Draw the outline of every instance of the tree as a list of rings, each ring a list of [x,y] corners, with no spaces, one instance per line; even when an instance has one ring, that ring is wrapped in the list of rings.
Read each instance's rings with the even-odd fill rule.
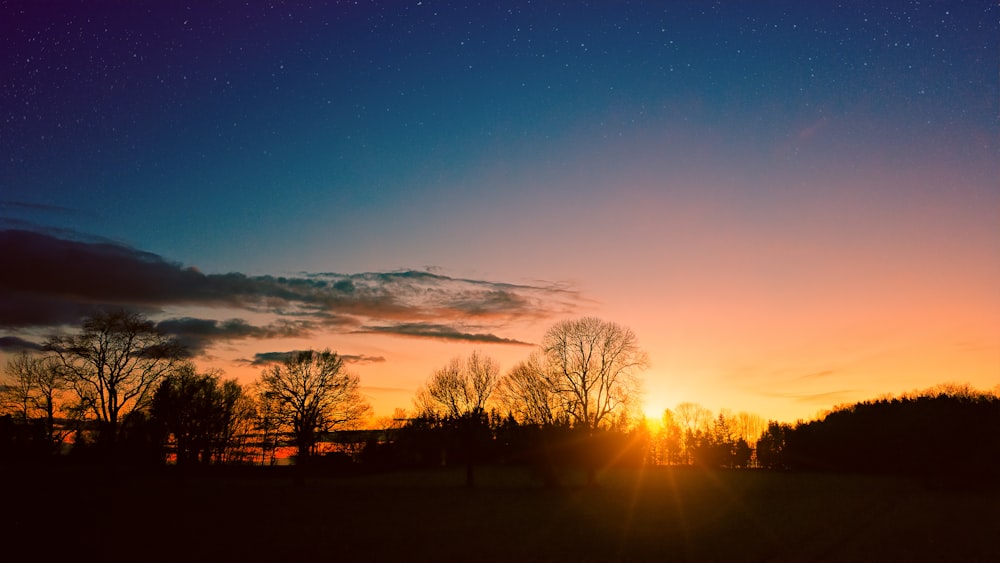
[[[499,402],[503,409],[521,423],[540,426],[555,423],[558,415],[558,401],[546,375],[544,357],[534,352],[527,360],[514,366],[498,383]]]
[[[653,457],[654,463],[674,465],[682,463],[682,446],[683,432],[675,414],[669,409],[665,409],[660,421],[656,435],[653,441],[655,452]]]
[[[84,320],[81,331],[74,335],[50,337],[44,348],[52,352],[57,361],[61,373],[80,399],[80,406],[96,418],[101,427],[100,438],[112,446],[117,440],[123,418],[149,405],[154,385],[180,361],[184,354],[183,348],[158,330],[153,323],[140,314],[121,310],[112,312],[100,312]]]
[[[677,422],[679,423],[684,431],[689,431],[693,433],[704,432],[710,429],[714,419],[712,411],[696,403],[688,402],[684,402],[677,405],[674,410]]]
[[[757,462],[761,467],[769,469],[782,469],[786,467],[785,451],[787,446],[787,435],[793,430],[790,425],[769,420],[767,427],[756,441]]]
[[[320,352],[311,350],[294,353],[281,364],[273,365],[264,370],[259,381],[264,402],[274,401],[276,418],[281,426],[293,434],[299,460],[304,463],[313,454],[321,433],[354,426],[368,414],[370,407],[359,391],[359,377],[345,372],[343,358],[327,350]]]
[[[282,409],[279,399],[276,395],[267,393],[261,381],[259,380],[251,384],[249,395],[252,401],[254,414],[253,421],[253,430],[259,438],[260,461],[261,465],[273,465],[276,461],[276,453],[281,425],[279,413]]]
[[[750,447],[754,447],[757,440],[767,428],[768,424],[766,420],[757,414],[744,412],[740,411],[734,415],[727,414],[727,418],[736,437],[745,441]]]
[[[692,463],[694,450],[710,431],[713,421],[712,411],[696,403],[684,402],[677,405],[674,410],[675,419],[681,428],[682,437],[683,463]]]
[[[7,362],[4,377],[0,382],[0,405],[3,411],[12,413],[21,424],[40,423],[49,445],[57,446],[64,440],[65,434],[56,430],[56,414],[62,410],[60,405],[63,393],[66,389],[66,381],[61,375],[51,357],[34,356],[26,352],[22,352]]]
[[[162,380],[153,397],[151,411],[153,422],[163,433],[162,440],[173,447],[178,465],[187,465],[197,463],[223,462],[233,457],[232,450],[240,443],[239,438],[249,432],[248,423],[252,417],[252,408],[236,380],[222,380],[220,372],[197,373],[193,364],[185,364]]]
[[[26,352],[22,352],[7,362],[4,377],[0,386],[0,397],[4,410],[10,412],[23,422],[27,422],[33,419],[46,418],[50,429],[53,422],[57,401],[66,384],[50,358],[34,356]]]
[[[425,384],[417,391],[416,406],[423,416],[441,416],[443,428],[452,439],[466,465],[466,484],[472,487],[474,483],[474,465],[480,456],[484,443],[489,441],[490,435],[486,411],[486,406],[498,384],[500,369],[496,360],[474,351],[464,363],[460,357],[453,358],[448,364],[434,372]]]
[[[888,397],[836,408],[820,419],[796,424],[793,428],[784,428],[783,441],[761,439],[758,443],[758,457],[765,466],[768,460],[767,451],[776,449],[770,442],[778,442],[779,461],[790,469],[907,474],[921,476],[937,486],[965,486],[993,483],[1000,477],[1000,465],[997,454],[1000,449],[1000,398],[993,394],[981,392],[966,386],[946,385],[896,398]]]
[[[434,413],[449,417],[460,417],[473,413],[484,411],[499,379],[499,365],[495,359],[474,351],[464,363],[460,357],[456,357],[443,367],[435,371],[425,384],[418,391],[416,400],[418,409],[424,414]]]
[[[542,349],[546,362],[546,373],[550,387],[558,398],[562,409],[575,423],[591,430],[607,426],[622,412],[628,412],[638,403],[640,388],[639,373],[648,366],[647,354],[639,348],[637,337],[632,330],[597,318],[588,317],[558,323],[547,332],[543,340]]]

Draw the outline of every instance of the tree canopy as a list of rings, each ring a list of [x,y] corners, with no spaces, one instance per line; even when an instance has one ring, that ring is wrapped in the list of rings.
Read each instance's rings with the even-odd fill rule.
[[[638,405],[641,389],[639,375],[648,365],[648,355],[640,348],[635,333],[630,329],[614,323],[591,317],[564,321],[553,326],[545,335],[542,346],[545,362],[545,376],[563,411],[576,423],[590,429],[596,429],[611,424],[616,416],[627,414]]]
[[[158,330],[153,323],[140,314],[124,310],[100,312],[84,320],[78,333],[51,337],[44,347],[57,359],[60,372],[79,398],[81,409],[91,412],[102,425],[101,438],[111,443],[117,441],[122,419],[135,411],[140,411],[149,405],[155,384],[182,360],[185,351],[178,343]]]
[[[285,429],[293,434],[299,458],[304,461],[315,452],[316,445],[321,433],[337,429],[351,428],[363,420],[371,408],[360,392],[359,378],[345,371],[343,358],[333,352],[308,350],[294,353],[283,362],[264,369],[259,381],[261,390],[267,400],[274,400],[277,420]]]

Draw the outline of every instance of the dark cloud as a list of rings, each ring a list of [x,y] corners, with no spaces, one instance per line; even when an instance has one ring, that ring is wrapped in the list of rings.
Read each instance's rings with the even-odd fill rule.
[[[5,200],[0,200],[0,210],[23,210],[49,212],[63,214],[78,213],[78,211],[67,207],[61,206],[29,202]]]
[[[20,352],[18,351],[39,350],[43,347],[41,345],[15,336],[2,336],[0,339],[0,350]]]
[[[173,336],[186,347],[191,355],[199,355],[208,347],[217,341],[252,338],[262,339],[284,337],[298,337],[307,336],[310,331],[310,324],[306,322],[281,321],[264,326],[254,326],[242,319],[231,319],[223,321],[186,317],[169,319],[157,323],[157,327],[166,334]]]
[[[0,247],[5,249],[5,267],[0,274],[0,326],[43,326],[73,323],[101,306],[158,305],[179,301],[196,301],[190,296],[209,293],[211,289],[202,274],[167,262],[155,255],[108,242],[92,242],[62,239],[46,234],[20,230],[0,230]]]
[[[301,350],[294,350],[283,352],[265,352],[255,354],[253,359],[248,361],[249,365],[260,366],[276,363],[280,363],[285,361],[291,357],[302,352]],[[381,356],[357,355],[339,355],[345,363],[358,364],[379,363],[387,361]]]
[[[387,361],[384,356],[377,356],[365,355],[340,355],[346,363],[356,364],[360,364],[383,363]]]
[[[387,326],[367,326],[358,331],[365,333],[390,334],[400,336],[463,341],[531,346],[531,343],[501,337],[487,333],[475,333],[463,332],[451,326],[429,323],[405,323]]]
[[[523,285],[447,277],[435,272],[407,270],[358,274],[302,273],[292,276],[249,276],[240,273],[208,274],[111,240],[60,230],[0,229],[0,248],[4,248],[4,266],[0,273],[0,328],[23,330],[73,325],[100,310],[126,308],[156,318],[180,307],[192,306],[244,311],[279,319],[265,326],[254,326],[240,319],[219,320],[184,317],[162,320],[158,326],[188,346],[194,355],[202,352],[214,342],[223,340],[306,336],[318,329],[395,334],[401,336],[507,344],[526,344],[484,331],[474,332],[457,329],[470,321],[479,326],[497,326],[519,319],[538,319],[570,312],[581,302],[578,293],[556,285]]]
[[[254,366],[262,366],[277,363],[281,363],[295,355],[303,351],[297,350],[291,350],[293,351],[279,352],[265,352],[255,354],[253,359],[247,362]]]

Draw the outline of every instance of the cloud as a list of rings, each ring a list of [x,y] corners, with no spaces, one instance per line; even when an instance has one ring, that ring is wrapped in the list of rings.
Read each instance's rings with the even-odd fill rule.
[[[13,351],[41,350],[42,346],[39,344],[14,336],[4,336],[0,338],[0,350]]]
[[[283,320],[264,326],[254,326],[242,319],[235,318],[223,321],[188,317],[163,320],[157,323],[157,327],[164,333],[175,337],[181,344],[185,345],[192,356],[196,356],[204,352],[207,347],[218,341],[252,338],[263,339],[285,337],[298,337],[307,336],[310,332],[310,324]]]
[[[440,324],[424,323],[404,323],[386,326],[366,326],[356,332],[367,333],[387,334],[410,337],[462,341],[529,346],[533,344],[513,339],[504,338],[488,333],[472,333],[460,331],[454,327]]]
[[[32,231],[0,230],[0,247],[8,249],[0,279],[0,295],[7,304],[17,299],[51,304],[33,315],[30,306],[0,310],[0,326],[42,326],[65,323],[67,319],[79,318],[95,306],[116,305],[159,307],[170,305],[197,305],[239,307],[253,311],[324,318],[328,324],[350,324],[348,317],[368,317],[405,320],[438,318],[456,315],[489,318],[508,318],[545,315],[567,308],[576,300],[576,293],[556,286],[532,286],[453,278],[427,272],[410,271],[352,274],[302,274],[297,277],[249,276],[240,273],[208,274],[164,260],[160,256],[111,242],[70,240]]]
[[[253,366],[262,366],[277,363],[281,363],[293,356],[302,352],[302,350],[294,350],[283,352],[265,352],[255,354],[253,359],[246,361]],[[384,357],[380,356],[358,355],[339,355],[345,363],[356,364],[380,363],[386,361]]]
[[[0,200],[0,210],[22,211],[26,210],[28,211],[45,212],[65,214],[75,214],[79,211],[66,207],[62,206],[10,200]]]
[[[837,373],[837,370],[830,369],[806,374],[796,377],[795,381],[809,380],[826,378]]]
[[[309,320],[328,328],[347,329],[388,322],[400,327],[419,327],[421,323],[445,323],[472,318],[482,322],[499,322],[522,318],[543,318],[572,311],[580,297],[573,291],[554,285],[524,285],[455,278],[428,272],[407,270],[394,272],[348,274],[326,273],[302,273],[294,277],[250,276],[241,273],[205,274],[196,269],[168,261],[157,255],[103,239],[74,237],[63,231],[56,234],[16,229],[0,230],[0,247],[6,249],[4,269],[0,273],[0,327],[22,328],[70,325],[102,308],[115,307],[135,308],[154,315],[166,307],[199,306],[242,309],[249,312],[274,314],[301,326]],[[188,320],[185,326],[173,327],[193,338],[224,336],[258,337],[252,330],[239,324],[199,324]],[[491,335],[468,335],[466,339],[507,342]],[[443,331],[438,337],[459,338],[461,333]]]
[[[362,355],[341,355],[345,363],[356,364],[361,364],[382,363],[386,362],[386,358],[382,356]]]
[[[253,359],[248,361],[252,366],[262,366],[277,363],[282,363],[293,356],[304,351],[298,350],[291,350],[293,351],[277,352],[265,352],[255,354]]]
[[[840,389],[840,390],[812,393],[798,393],[790,392],[786,393],[778,392],[765,392],[760,394],[769,397],[786,399],[790,399],[800,403],[826,406],[850,402],[857,400],[859,390],[855,389]]]
[[[801,394],[795,396],[796,401],[807,404],[828,405],[851,401],[856,399],[859,392],[857,389],[844,389],[840,390],[819,393]]]

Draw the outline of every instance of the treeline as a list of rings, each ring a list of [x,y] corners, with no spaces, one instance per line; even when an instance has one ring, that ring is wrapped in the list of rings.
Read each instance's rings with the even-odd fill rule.
[[[651,463],[661,465],[694,465],[712,468],[748,468],[757,466],[755,448],[758,438],[767,426],[767,422],[759,415],[744,412],[734,413],[725,409],[715,415],[708,409],[695,403],[685,402],[665,411],[650,438],[648,458]]]
[[[496,361],[476,352],[467,360],[456,359],[434,373],[416,397],[416,411],[410,416],[404,413],[377,431],[357,432],[370,419],[370,408],[361,393],[358,377],[346,371],[343,358],[330,351],[293,352],[265,368],[250,386],[226,379],[221,372],[198,372],[183,346],[166,336],[144,316],[123,310],[101,313],[85,319],[77,332],[49,337],[38,354],[23,353],[5,366],[2,394],[6,414],[0,423],[0,457],[8,459],[39,459],[67,452],[70,459],[123,459],[131,462],[172,463],[182,466],[245,463],[271,464],[291,456],[299,466],[317,463],[315,458],[371,460],[373,465],[421,465],[431,459],[471,461],[534,457],[524,452],[529,442],[557,442],[561,460],[581,458],[570,450],[593,450],[598,441],[608,441],[604,433],[628,426],[638,408],[638,375],[648,362],[632,330],[590,317],[559,323],[547,332],[545,347],[502,377]],[[389,430],[404,426],[398,445]],[[583,435],[592,447],[575,447]],[[561,439],[572,428],[572,439]]]
[[[465,465],[468,484],[474,483],[475,467],[484,464],[520,464],[532,466],[544,482],[557,485],[570,471],[582,472],[592,481],[599,469],[613,465],[654,465],[896,473],[926,476],[938,480],[964,478],[979,481],[1000,476],[1000,399],[994,394],[953,386],[838,408],[819,420],[789,424],[767,421],[752,413],[714,412],[694,403],[680,403],[656,421],[646,421],[638,413],[640,378],[648,360],[630,329],[592,317],[562,322],[550,328],[537,350],[504,374],[495,360],[479,352],[450,360],[431,374],[415,394],[414,409],[373,421],[356,376],[346,371],[343,358],[330,351],[293,352],[264,368],[257,380],[245,386],[217,371],[198,372],[182,346],[163,335],[150,320],[125,310],[90,316],[75,334],[50,337],[39,354],[22,353],[7,363],[0,389],[0,460],[120,460],[147,465],[270,465],[291,458],[297,465],[351,471],[454,465]]]
[[[994,393],[979,391],[966,386],[945,385],[900,397],[867,401],[835,409],[819,420],[790,425],[772,422],[758,441],[757,457],[761,467],[777,469],[903,474],[918,476],[942,484],[956,484],[962,480],[979,483],[1000,478],[1000,397]]]
[[[77,333],[50,337],[39,354],[22,353],[7,363],[0,396],[6,414],[0,419],[0,459],[19,460],[43,459],[65,453],[68,459],[120,459],[135,463],[175,463],[179,465],[274,462],[278,448],[291,446],[302,463],[317,453],[317,444],[325,431],[355,428],[367,419],[370,409],[360,392],[358,377],[345,371],[342,357],[329,351],[290,352],[283,362],[266,367],[257,381],[245,386],[217,371],[198,372],[183,346],[166,336],[148,318],[126,311],[112,311],[87,318]]]

